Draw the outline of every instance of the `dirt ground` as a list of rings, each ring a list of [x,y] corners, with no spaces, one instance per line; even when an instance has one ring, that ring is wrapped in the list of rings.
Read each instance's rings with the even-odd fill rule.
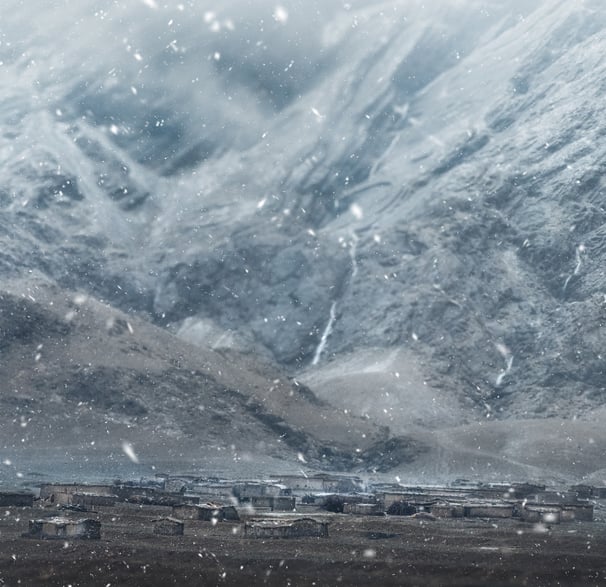
[[[178,585],[204,586],[217,585],[319,586],[348,585],[459,586],[579,586],[606,585],[606,524],[600,521],[589,523],[576,522],[544,527],[513,520],[458,519],[433,521],[402,517],[356,517],[328,514],[321,517],[330,521],[328,538],[275,539],[271,540],[243,538],[242,523],[186,521],[184,537],[157,536],[153,532],[152,519],[170,514],[170,508],[124,505],[113,508],[100,508],[93,514],[69,513],[71,518],[92,517],[102,522],[102,540],[41,540],[24,537],[29,520],[57,514],[56,510],[37,508],[3,508],[0,514],[0,586],[155,586]]]

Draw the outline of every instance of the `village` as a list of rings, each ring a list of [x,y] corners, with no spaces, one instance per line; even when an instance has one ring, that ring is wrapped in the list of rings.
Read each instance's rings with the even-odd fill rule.
[[[274,475],[264,480],[206,478],[193,475],[157,475],[151,479],[94,484],[68,483],[42,483],[31,491],[0,489],[0,583],[17,578],[27,584],[51,584],[54,576],[57,584],[162,584],[159,577],[177,572],[205,577],[206,584],[239,584],[237,577],[263,577],[263,584],[333,584],[332,580],[346,584],[354,568],[393,584],[405,584],[403,573],[423,573],[422,560],[457,553],[442,571],[459,573],[453,566],[465,560],[465,552],[481,553],[484,565],[473,562],[474,572],[507,573],[507,566],[516,561],[515,552],[535,564],[550,551],[544,547],[576,539],[584,560],[599,555],[595,568],[602,568],[602,547],[593,551],[588,544],[606,544],[603,509],[606,487],[579,485],[554,488],[538,483],[479,483],[461,480],[440,487],[364,481],[355,475],[303,473],[299,475]],[[92,552],[87,582],[80,582],[67,562],[70,551],[82,564],[82,553]],[[586,562],[566,570],[574,580],[594,567]],[[549,575],[559,569],[548,557],[540,563]],[[147,577],[144,583],[139,573],[154,568],[156,583]],[[398,559],[406,553],[415,553],[415,564]],[[328,572],[334,574],[330,582],[316,582]],[[533,553],[540,538],[543,549]],[[119,555],[125,559],[120,566],[114,559]],[[98,556],[111,561],[99,565]],[[467,584],[474,584],[466,571]]]
[[[310,475],[278,475],[268,480],[233,480],[157,474],[153,479],[97,485],[48,483],[40,485],[39,492],[0,491],[0,507],[21,507],[30,513],[29,529],[23,537],[100,539],[102,530],[100,521],[85,516],[129,505],[165,514],[153,519],[154,534],[183,535],[185,526],[191,520],[211,522],[242,522],[242,536],[258,538],[327,537],[329,533],[329,514],[339,514],[353,516],[406,516],[431,521],[460,518],[479,518],[489,520],[515,519],[521,522],[550,525],[571,522],[593,522],[596,503],[606,498],[606,488],[579,484],[559,491],[536,483],[488,484],[459,480],[447,486],[410,486],[400,483],[365,483],[357,476],[319,473]]]

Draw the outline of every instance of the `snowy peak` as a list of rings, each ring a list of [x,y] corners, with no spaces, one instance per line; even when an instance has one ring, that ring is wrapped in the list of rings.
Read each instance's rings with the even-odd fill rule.
[[[235,0],[212,9],[182,2],[103,2],[55,10],[38,1],[26,12],[16,0],[8,0],[0,32],[0,71],[8,83],[0,104],[2,275],[14,277],[36,272],[63,288],[82,290],[198,344],[262,357],[311,382],[322,396],[364,415],[370,393],[380,395],[378,419],[401,432],[409,425],[434,428],[460,420],[566,417],[592,418],[602,398],[604,295],[603,101],[606,10],[596,1],[440,2],[260,2],[250,6]],[[428,399],[415,420],[404,416],[402,398]],[[379,389],[370,389],[376,361],[382,365]],[[359,359],[351,386],[341,371]]]

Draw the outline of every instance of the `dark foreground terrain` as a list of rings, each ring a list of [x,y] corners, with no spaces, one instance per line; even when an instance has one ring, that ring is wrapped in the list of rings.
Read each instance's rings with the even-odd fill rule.
[[[411,517],[355,517],[340,515],[322,515],[330,522],[328,538],[309,538],[265,540],[242,537],[243,523],[186,521],[184,537],[158,536],[152,532],[152,519],[170,514],[170,508],[123,505],[91,514],[69,513],[71,517],[95,517],[102,522],[102,540],[40,540],[21,536],[27,531],[29,519],[52,514],[48,510],[9,508],[2,512],[0,523],[0,585],[91,586],[152,585],[419,585],[494,586],[517,585],[547,586],[558,585],[576,586],[606,585],[606,524],[600,521],[589,523],[578,522],[544,527],[513,520],[493,521],[459,519],[435,521]]]

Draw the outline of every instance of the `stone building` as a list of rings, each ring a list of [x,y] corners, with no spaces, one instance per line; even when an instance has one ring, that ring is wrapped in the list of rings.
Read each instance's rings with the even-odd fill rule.
[[[179,504],[172,507],[172,514],[180,519],[184,519],[204,521],[210,521],[214,520],[221,521],[239,521],[239,516],[234,506],[209,503],[204,504]]]
[[[73,520],[62,517],[55,517],[29,521],[29,532],[25,536],[42,539],[101,539],[101,522],[91,519],[85,519]]]
[[[303,518],[301,519],[286,521],[275,520],[253,521],[246,523],[244,527],[244,536],[250,538],[259,538],[263,539],[278,538],[282,539],[312,537],[328,537],[328,523],[315,520],[311,518]]]

